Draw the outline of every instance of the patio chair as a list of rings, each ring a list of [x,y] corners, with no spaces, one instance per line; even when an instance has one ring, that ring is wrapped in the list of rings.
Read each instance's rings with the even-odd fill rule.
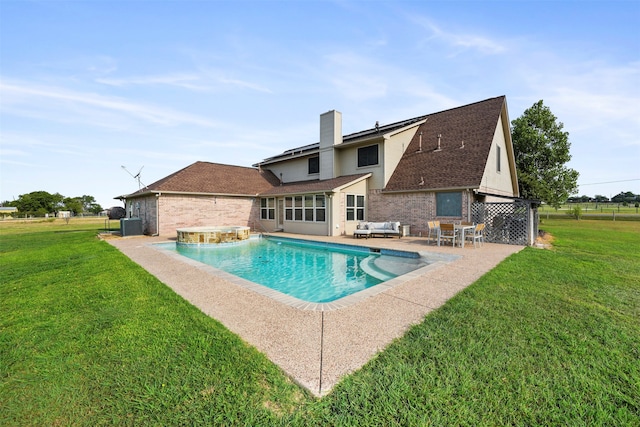
[[[476,246],[476,242],[480,242],[481,247],[484,243],[484,238],[485,224],[481,223],[476,225],[474,229],[472,234],[471,234],[466,237],[470,240],[473,240],[474,245],[474,249]]]
[[[452,242],[452,246],[455,246],[456,232],[454,224],[442,223],[440,226],[440,232],[438,238],[438,246],[440,246],[440,239],[446,240],[450,240]]]
[[[428,235],[427,239],[429,244],[434,238],[437,243],[438,247],[440,244],[439,238],[440,236],[440,222],[438,221],[429,221],[427,222],[428,230]]]

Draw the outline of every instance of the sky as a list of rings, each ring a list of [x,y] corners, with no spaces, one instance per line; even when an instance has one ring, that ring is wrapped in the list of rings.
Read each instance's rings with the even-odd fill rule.
[[[334,108],[343,114],[343,135],[402,120],[505,95],[511,121],[541,99],[569,134],[572,159],[567,165],[580,173],[578,194],[613,196],[624,190],[640,194],[640,1],[241,1],[112,1],[0,0],[0,203],[34,191],[59,193],[66,197],[92,195],[103,208],[122,205],[117,196],[131,193],[197,161],[249,166],[289,149],[319,141],[319,115]]]

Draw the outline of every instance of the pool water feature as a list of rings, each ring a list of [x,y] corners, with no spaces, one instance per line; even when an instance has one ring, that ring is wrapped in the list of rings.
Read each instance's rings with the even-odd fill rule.
[[[327,303],[355,293],[428,265],[429,261],[417,253],[311,241],[276,237],[254,237],[240,242],[211,245],[197,245],[168,243],[160,244],[161,248],[174,251],[181,255],[211,266],[247,280],[270,288],[303,301],[315,303]]]
[[[227,226],[223,227],[195,227],[181,228],[176,230],[178,243],[199,244],[213,244],[229,242],[248,239],[250,236],[250,228],[245,226]]]

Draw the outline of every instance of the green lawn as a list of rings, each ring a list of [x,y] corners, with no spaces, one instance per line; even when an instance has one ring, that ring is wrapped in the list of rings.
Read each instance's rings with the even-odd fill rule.
[[[584,219],[616,220],[629,220],[640,221],[640,208],[635,207],[635,203],[624,206],[620,203],[571,203],[561,205],[559,209],[546,205],[539,206],[539,211],[540,217],[544,219],[553,218],[570,218],[574,208],[579,207],[581,216]]]
[[[544,220],[540,227],[555,236],[553,251],[528,248],[511,257],[432,314],[321,399],[313,398],[283,375],[277,367],[218,322],[205,316],[108,244],[94,237],[103,224],[70,220],[69,224],[59,222],[22,225],[0,221],[0,425],[339,425],[640,425],[640,222]]]

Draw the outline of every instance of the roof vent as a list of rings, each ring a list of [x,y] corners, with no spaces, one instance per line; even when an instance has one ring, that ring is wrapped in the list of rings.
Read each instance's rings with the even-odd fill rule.
[[[379,121],[376,121],[375,124],[375,128],[376,132],[379,132]]]
[[[460,149],[463,149],[465,147],[464,140],[462,140],[461,143]]]
[[[419,148],[417,152],[422,152],[422,138],[423,132],[421,132],[423,131],[419,132]]]
[[[441,134],[438,134],[437,147],[434,151],[441,151]]]

